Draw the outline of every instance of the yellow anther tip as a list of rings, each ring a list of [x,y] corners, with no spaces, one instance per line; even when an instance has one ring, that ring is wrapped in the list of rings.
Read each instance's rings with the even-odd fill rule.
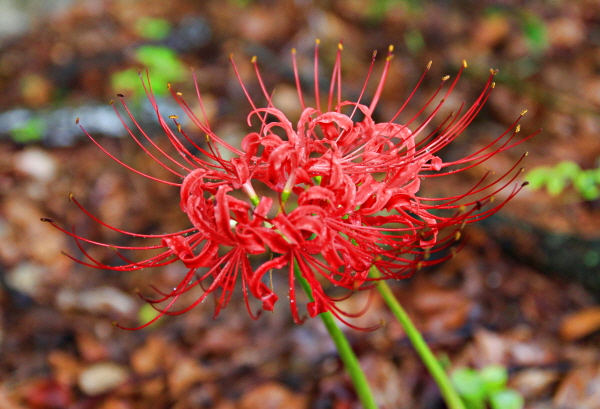
[[[443,81],[447,81],[450,77],[450,75],[447,75],[443,77],[442,80]]]
[[[528,111],[527,109],[526,109],[522,111],[520,115],[522,116],[526,114]]]
[[[432,64],[432,60],[430,60],[427,65],[427,70],[429,70],[431,68]]]
[[[391,54],[394,50],[394,45],[389,45],[388,50]]]
[[[76,124],[79,124],[80,119],[78,116],[75,121]]]
[[[318,46],[321,42],[321,41],[318,37],[316,40],[315,38],[315,42]]]
[[[338,48],[341,52],[343,49],[343,45],[342,43],[338,43]]]
[[[462,64],[463,62],[463,67],[466,68],[467,68],[468,64],[467,66],[467,62],[468,61],[464,60],[463,60]]]
[[[257,56],[253,56],[251,59],[251,63],[253,64],[256,63],[257,59]]]
[[[296,48],[292,48],[291,51],[292,54],[296,54],[297,50],[296,52]]]
[[[177,119],[180,118],[176,115],[170,115],[169,118],[172,119]]]

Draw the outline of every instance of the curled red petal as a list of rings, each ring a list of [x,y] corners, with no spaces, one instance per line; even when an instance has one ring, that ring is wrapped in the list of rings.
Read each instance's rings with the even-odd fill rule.
[[[182,236],[176,236],[172,237],[167,237],[162,239],[163,245],[170,248],[173,253],[183,262],[186,267],[191,268],[208,267],[213,265],[219,248],[218,244],[210,240],[207,240],[198,255],[194,255],[193,251],[187,239]]]

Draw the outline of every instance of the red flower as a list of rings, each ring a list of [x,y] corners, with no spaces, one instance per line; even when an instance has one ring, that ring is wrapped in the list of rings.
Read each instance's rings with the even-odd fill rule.
[[[171,155],[160,148],[141,129],[127,108],[124,98],[120,99],[127,113],[152,150],[123,122],[130,135],[153,160],[184,180],[180,183],[158,179],[135,170],[110,154],[85,132],[108,155],[131,170],[159,182],[180,187],[181,208],[188,216],[192,227],[182,232],[151,236],[122,231],[98,220],[72,199],[85,212],[104,226],[131,236],[159,238],[162,244],[144,247],[120,247],[91,241],[58,227],[75,238],[87,261],[78,261],[90,267],[126,271],[162,266],[181,260],[188,270],[177,287],[168,292],[157,290],[158,298],[146,300],[156,306],[160,316],[178,314],[188,311],[212,293],[216,299],[215,316],[228,304],[236,283],[240,282],[249,314],[253,316],[249,295],[261,301],[263,310],[273,310],[278,297],[264,279],[268,272],[284,270],[288,277],[290,306],[295,323],[302,323],[296,296],[296,280],[306,280],[311,290],[307,311],[311,317],[328,310],[342,320],[356,315],[341,311],[335,304],[340,299],[328,295],[328,283],[347,289],[348,294],[373,287],[370,268],[376,267],[386,279],[407,277],[415,270],[451,257],[452,253],[432,259],[431,253],[444,250],[456,243],[463,225],[492,215],[517,193],[521,186],[514,186],[500,203],[487,206],[498,192],[512,185],[519,173],[518,162],[508,172],[490,181],[488,173],[469,191],[452,197],[428,198],[419,196],[421,181],[434,177],[446,176],[475,166],[523,141],[513,141],[519,130],[518,121],[486,147],[459,160],[445,162],[436,154],[462,133],[480,111],[494,87],[492,71],[479,96],[468,109],[463,106],[428,135],[420,136],[424,129],[438,113],[466,67],[465,62],[443,97],[419,126],[412,124],[435,99],[450,77],[442,78],[442,85],[415,117],[403,125],[393,122],[399,117],[410,98],[388,122],[376,123],[372,117],[384,87],[392,57],[390,48],[377,89],[369,105],[362,103],[362,97],[375,62],[375,53],[362,94],[356,102],[342,101],[341,96],[341,44],[338,51],[325,108],[321,106],[317,41],[314,71],[315,107],[307,107],[293,50],[293,65],[302,113],[296,127],[272,102],[253,58],[258,80],[267,103],[259,108],[239,80],[251,106],[248,124],[257,116],[261,129],[244,136],[240,150],[228,144],[212,131],[209,122],[196,117],[180,94],[172,91],[172,95],[193,122],[206,136],[206,145],[194,141],[172,115],[176,133],[163,119],[150,87],[146,90],[162,127],[178,155]],[[108,266],[94,259],[79,244],[80,240],[115,249],[126,264],[118,266]],[[128,260],[120,253],[122,249],[164,249],[158,256],[138,262]],[[204,292],[196,301],[177,311],[173,306],[182,294],[198,285]],[[249,256],[261,254],[271,258],[256,267]],[[254,191],[256,181],[265,184],[272,192]],[[201,94],[197,91],[200,108],[204,111]],[[220,153],[228,149],[230,160]],[[358,112],[363,120],[353,119]],[[202,156],[193,155],[192,150],[197,150]]]

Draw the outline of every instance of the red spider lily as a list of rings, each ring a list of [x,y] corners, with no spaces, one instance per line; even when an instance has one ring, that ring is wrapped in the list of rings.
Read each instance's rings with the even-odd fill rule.
[[[249,295],[261,301],[263,310],[273,310],[278,297],[264,279],[268,272],[287,270],[291,311],[295,323],[302,323],[295,292],[297,279],[306,280],[311,290],[307,311],[311,317],[328,310],[341,320],[359,315],[340,310],[335,302],[341,300],[328,294],[328,283],[348,290],[348,294],[374,287],[369,270],[376,267],[384,279],[408,277],[416,269],[437,263],[453,255],[448,251],[434,260],[430,255],[447,249],[456,243],[463,225],[491,216],[521,189],[514,182],[519,173],[518,162],[508,171],[491,181],[489,172],[467,192],[452,197],[430,198],[419,196],[421,180],[453,174],[480,164],[527,139],[514,141],[519,129],[518,120],[505,132],[485,147],[459,160],[445,162],[435,154],[461,134],[480,111],[494,87],[492,71],[480,94],[470,107],[462,106],[427,135],[421,135],[441,109],[466,67],[465,62],[440,100],[433,105],[450,77],[444,77],[439,88],[419,112],[403,125],[393,122],[400,116],[430,68],[430,64],[408,99],[388,122],[375,123],[372,116],[384,88],[392,58],[391,46],[370,105],[361,103],[375,63],[375,53],[360,98],[356,102],[342,101],[341,44],[338,50],[325,108],[321,103],[317,41],[314,69],[315,107],[307,106],[294,51],[293,66],[302,113],[295,127],[284,113],[275,107],[259,72],[256,58],[251,59],[267,105],[263,107],[256,105],[240,78],[235,63],[231,62],[251,106],[248,125],[257,117],[261,128],[244,137],[239,148],[231,146],[214,133],[208,120],[198,118],[180,94],[171,89],[172,95],[193,122],[206,136],[206,143],[199,143],[185,131],[174,115],[172,129],[162,117],[148,81],[142,81],[159,122],[174,148],[174,155],[161,149],[139,126],[120,94],[120,101],[136,129],[130,128],[115,108],[130,135],[153,160],[184,181],[180,183],[156,178],[136,170],[113,156],[84,131],[109,156],[132,171],[159,182],[179,187],[182,208],[193,227],[177,233],[158,235],[144,235],[123,231],[100,221],[72,199],[88,215],[106,227],[131,236],[162,239],[160,245],[141,247],[124,247],[95,242],[63,229],[48,219],[44,219],[75,238],[87,261],[77,261],[90,267],[126,271],[162,266],[181,260],[188,270],[177,287],[167,293],[156,289],[159,297],[147,300],[160,312],[157,318],[137,328],[146,327],[164,314],[175,315],[190,310],[212,293],[216,300],[215,317],[230,301],[236,282],[240,281],[248,311],[253,318]],[[125,264],[118,266],[108,266],[94,258],[80,245],[81,241],[115,249]],[[120,250],[163,249],[159,255],[142,261],[130,261]],[[178,311],[173,307],[181,295],[196,287],[204,291],[195,302]],[[500,203],[489,205],[497,193],[512,186],[511,190]],[[269,260],[255,267],[249,255],[271,256]],[[262,182],[272,193],[254,191],[253,182]],[[418,126],[412,125],[429,107],[431,111]],[[204,119],[204,104],[197,86],[197,96]],[[228,149],[230,160],[220,153]],[[358,111],[363,120],[353,119]]]

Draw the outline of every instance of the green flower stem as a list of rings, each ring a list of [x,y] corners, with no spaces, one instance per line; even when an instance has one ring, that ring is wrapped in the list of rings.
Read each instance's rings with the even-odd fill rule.
[[[465,409],[465,405],[457,393],[445,371],[424,340],[421,334],[414,325],[406,312],[392,292],[385,280],[377,281],[377,288],[392,312],[404,329],[409,339],[437,384],[447,404],[450,409]],[[381,274],[376,267],[372,267],[370,273],[373,278],[380,278]]]
[[[361,368],[357,357],[351,347],[348,340],[336,323],[333,314],[329,312],[324,312],[319,315],[335,344],[339,354],[354,385],[359,399],[365,409],[377,409],[374,396],[369,386],[365,375]],[[307,280],[302,276],[296,262],[294,268],[296,278],[312,302],[313,300],[311,288]]]

